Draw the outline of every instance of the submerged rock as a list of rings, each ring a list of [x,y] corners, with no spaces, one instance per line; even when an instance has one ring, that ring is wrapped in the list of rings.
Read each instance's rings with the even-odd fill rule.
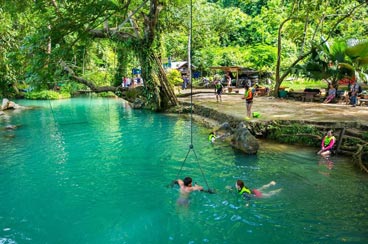
[[[15,125],[6,125],[5,128],[5,130],[14,130],[18,127]]]

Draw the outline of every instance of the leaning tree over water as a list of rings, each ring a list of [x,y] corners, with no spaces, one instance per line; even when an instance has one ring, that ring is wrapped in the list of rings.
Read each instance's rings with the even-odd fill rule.
[[[92,48],[97,42],[101,46],[113,47],[114,57],[118,57],[116,67],[128,67],[127,63],[133,59],[127,59],[128,55],[135,57],[137,65],[141,67],[142,75],[145,82],[144,91],[147,102],[153,110],[161,110],[170,105],[176,105],[177,101],[172,89],[169,84],[161,66],[160,60],[157,56],[157,46],[159,46],[159,20],[160,13],[170,1],[148,0],[137,1],[123,0],[97,1],[91,0],[81,1],[60,1],[54,0],[24,1],[17,0],[13,1],[2,1],[2,12],[8,13],[8,17],[12,19],[12,28],[20,28],[16,25],[30,26],[23,35],[23,44],[20,52],[26,60],[21,64],[27,67],[24,77],[36,87],[45,88],[51,87],[62,80],[66,81],[70,79],[89,87],[93,92],[116,91],[117,87],[108,82],[102,85],[98,84],[91,79],[83,78],[83,73]],[[97,55],[106,55],[104,52],[98,51]],[[106,64],[94,67],[103,69]],[[121,77],[122,74],[116,73],[115,77]],[[67,72],[68,77],[64,78]],[[102,39],[108,41],[98,41]]]

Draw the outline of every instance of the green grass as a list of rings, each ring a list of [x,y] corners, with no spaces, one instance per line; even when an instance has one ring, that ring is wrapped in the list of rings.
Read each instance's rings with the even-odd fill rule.
[[[306,88],[319,89],[325,89],[327,88],[327,84],[326,81],[321,81],[323,80],[317,81],[313,80],[295,79],[296,80],[291,80],[283,81],[281,85],[281,87],[287,87],[289,91],[291,89],[293,89],[295,91],[302,91]]]
[[[298,78],[294,80],[286,80],[282,82],[281,87],[285,87],[289,88],[287,90],[293,89],[295,91],[302,91],[306,88],[319,89],[327,89],[327,82],[322,80],[314,81],[316,80],[306,80],[299,78]],[[339,85],[338,90],[348,90],[348,86],[346,85]],[[368,85],[366,84],[362,84],[363,91],[364,90],[368,90]]]

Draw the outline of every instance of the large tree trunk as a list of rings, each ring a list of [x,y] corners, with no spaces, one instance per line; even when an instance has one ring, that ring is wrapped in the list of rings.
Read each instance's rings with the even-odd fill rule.
[[[161,84],[162,97],[167,98],[171,104],[171,105],[176,106],[179,104],[176,96],[167,78],[165,70],[163,68],[162,64],[160,60],[156,55],[155,57],[156,64],[158,68],[158,77],[161,82],[160,86]]]
[[[123,24],[122,24],[116,29],[94,30],[90,32],[94,37],[103,38],[107,38],[112,35],[120,41],[124,41],[129,40],[134,42],[132,46],[137,56],[141,66],[141,74],[144,81],[144,87],[147,101],[153,110],[159,111],[167,109],[170,106],[178,106],[178,101],[162,67],[161,63],[155,56],[155,52],[152,45],[156,37],[156,29],[161,6],[158,0],[150,0],[149,13],[144,18],[144,28],[142,32],[133,18],[134,13],[130,13],[128,18],[134,30],[134,34],[127,34],[119,31]],[[145,4],[142,3],[137,10]],[[123,23],[129,22],[126,19]]]
[[[277,59],[275,79],[274,95],[275,97],[279,97],[279,89],[281,84],[283,80],[280,77],[281,58],[282,45],[281,42],[282,39],[281,34],[282,29],[284,25],[287,21],[291,20],[291,18],[288,18],[281,23],[278,32],[278,38],[277,55]]]
[[[148,101],[153,106],[152,108],[159,111],[167,109],[170,103],[174,106],[178,105],[178,102],[174,93],[174,92],[167,79],[161,64],[155,56],[155,53],[152,45],[156,37],[156,28],[158,20],[160,5],[158,0],[151,0],[149,13],[144,20],[144,32],[140,33],[137,25],[132,18],[131,23],[135,31],[137,37],[140,37],[135,46],[134,46],[140,62],[142,71],[142,75],[145,80],[145,87]],[[159,82],[155,82],[155,76],[157,77]],[[153,73],[157,71],[157,74]]]

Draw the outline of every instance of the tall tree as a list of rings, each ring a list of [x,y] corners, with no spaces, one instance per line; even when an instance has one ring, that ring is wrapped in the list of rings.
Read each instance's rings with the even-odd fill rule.
[[[278,96],[279,88],[285,78],[291,73],[293,68],[307,57],[314,53],[318,45],[321,45],[327,41],[332,37],[337,35],[341,30],[339,29],[342,24],[359,13],[360,10],[367,6],[367,1],[346,1],[342,0],[337,2],[313,0],[309,0],[307,1],[283,1],[288,4],[286,6],[289,16],[280,23],[278,37],[278,55],[276,69],[276,73],[275,96]],[[283,31],[285,27],[290,33],[295,35],[294,40],[299,49],[299,55],[289,66],[285,68],[283,74],[281,69],[282,47]]]
[[[61,68],[69,73],[69,77],[75,81],[90,87],[92,91],[115,91],[116,87],[110,84],[100,87],[94,82],[83,77],[81,66],[84,70],[85,57],[88,57],[94,42],[101,38],[110,40],[111,43],[115,42],[119,43],[123,42],[125,47],[129,49],[139,62],[145,84],[144,88],[148,102],[154,110],[165,109],[169,104],[176,105],[177,101],[172,89],[167,83],[166,74],[154,75],[154,71],[161,72],[160,65],[155,57],[157,44],[159,16],[160,12],[168,1],[146,0],[135,2],[128,0],[119,1],[115,0],[103,1],[86,0],[82,2],[74,1],[41,0],[32,3],[27,2],[26,7],[30,13],[34,13],[39,21],[34,26],[35,32],[28,37],[26,45],[30,62],[30,72],[34,84],[44,84],[48,87],[62,77]],[[25,7],[19,5],[20,1],[14,0],[15,7],[7,6],[9,11],[14,13],[17,9]],[[115,47],[114,51],[123,51]],[[127,60],[119,60],[119,62],[127,62]],[[121,69],[124,65],[117,65]]]

